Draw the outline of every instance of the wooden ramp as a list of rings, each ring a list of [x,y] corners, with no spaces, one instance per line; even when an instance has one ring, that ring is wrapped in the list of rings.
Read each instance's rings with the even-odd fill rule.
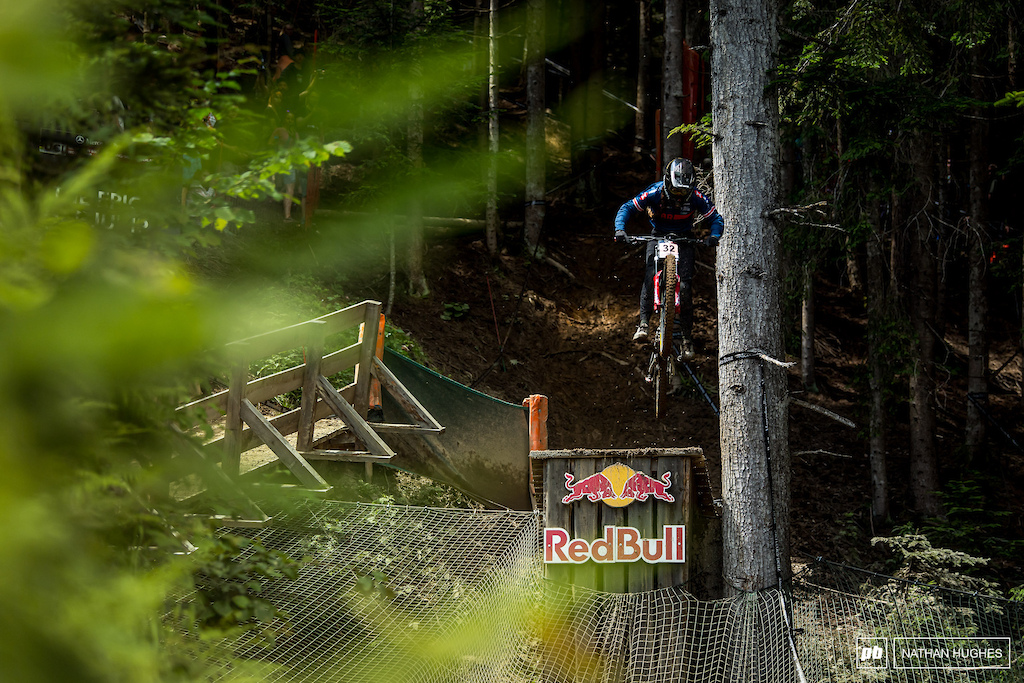
[[[223,350],[228,369],[228,388],[179,406],[178,411],[196,416],[198,425],[204,415],[211,422],[223,416],[223,432],[205,442],[202,455],[210,462],[220,462],[219,472],[236,482],[242,453],[266,445],[308,491],[327,492],[331,487],[311,463],[317,461],[364,462],[369,470],[374,462],[389,462],[396,454],[382,435],[397,432],[405,434],[440,434],[444,429],[380,360],[383,355],[384,322],[379,301],[366,301],[312,320],[233,342]],[[303,363],[264,377],[248,380],[249,368],[254,362],[301,348]],[[410,422],[391,424],[367,421],[371,406],[380,406],[382,390],[401,405]],[[257,405],[301,388],[301,407],[270,417],[264,415]],[[350,338],[358,327],[357,342],[326,353],[328,339],[348,333]],[[336,418],[342,425],[333,432],[316,438],[316,424],[325,418]],[[354,370],[354,382],[336,388],[329,378],[350,369]],[[321,448],[322,443],[337,443],[339,435],[347,435],[351,449]],[[201,468],[199,472],[209,484],[209,468]],[[256,505],[237,490],[250,509]]]

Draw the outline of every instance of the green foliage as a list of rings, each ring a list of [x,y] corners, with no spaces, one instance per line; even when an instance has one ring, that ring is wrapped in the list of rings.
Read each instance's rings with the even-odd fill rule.
[[[987,556],[1005,558],[1015,562],[1019,561],[1024,550],[1024,542],[1006,538],[1004,531],[1012,513],[993,509],[991,498],[985,491],[980,473],[969,473],[969,476],[948,482],[939,493],[944,513],[943,517],[927,520],[923,529],[930,539],[945,546],[963,549],[969,552],[983,553]]]
[[[669,131],[668,135],[683,134],[689,135],[696,148],[706,147],[710,147],[714,140],[711,115],[709,113],[704,115],[699,123],[688,124],[684,124]]]
[[[446,303],[444,305],[444,309],[441,314],[441,319],[446,321],[462,319],[468,312],[469,308],[469,304],[465,303]]]
[[[872,539],[872,545],[883,545],[897,554],[898,567],[890,573],[896,577],[958,590],[997,595],[996,584],[985,579],[971,575],[977,568],[986,566],[990,559],[973,556],[960,551],[934,547],[925,535],[897,529],[902,535],[890,537],[877,537]]]
[[[203,629],[232,630],[236,629],[257,630],[270,643],[281,630],[287,628],[288,615],[261,595],[268,580],[297,578],[301,563],[276,550],[268,550],[257,540],[225,534],[215,538],[200,550],[195,571],[196,600],[192,602],[193,616]]]

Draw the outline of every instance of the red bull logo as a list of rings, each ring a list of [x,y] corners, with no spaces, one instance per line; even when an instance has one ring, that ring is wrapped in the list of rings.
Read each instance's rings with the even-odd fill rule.
[[[685,563],[685,525],[664,525],[661,538],[642,538],[640,531],[632,527],[604,526],[604,537],[593,541],[571,539],[567,530],[560,528],[545,528],[544,533],[544,562],[552,564],[580,564],[591,560],[598,563],[632,562],[643,561],[649,563]]]
[[[635,501],[645,502],[649,497],[671,503],[676,499],[666,491],[671,485],[671,473],[667,472],[659,478],[652,477],[642,472],[635,471],[621,463],[616,463],[593,475],[576,480],[572,473],[566,473],[566,488],[570,493],[561,499],[565,505],[585,497],[591,502],[601,501],[612,507],[623,507]]]

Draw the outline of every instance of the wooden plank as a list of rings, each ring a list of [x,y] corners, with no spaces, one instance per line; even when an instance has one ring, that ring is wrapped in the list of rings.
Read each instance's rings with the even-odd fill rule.
[[[650,498],[645,501],[634,501],[625,508],[627,525],[639,529],[642,538],[655,538],[655,509],[667,503]],[[629,565],[627,572],[627,592],[640,592],[650,590],[654,587],[656,566],[645,562],[641,561]],[[635,458],[630,460],[629,465],[633,470],[651,475],[653,471],[652,466],[652,458]]]
[[[626,591],[628,566],[625,562],[603,565],[601,589],[610,592],[621,593]],[[602,526],[626,526],[626,507],[619,507],[613,508],[602,503]],[[595,460],[597,471],[601,471],[619,461],[626,465],[625,459],[614,454],[620,452],[612,451],[603,451],[603,456]]]
[[[302,390],[296,448],[300,451],[310,449],[313,439],[316,420],[314,416],[317,402],[317,380],[321,373],[321,368],[324,338],[320,334],[313,333],[307,343],[302,385]]]
[[[300,451],[300,453],[306,460],[313,461],[319,460],[323,461],[346,462],[381,462],[385,463],[390,461],[391,457],[387,456],[375,455],[365,451],[352,451],[321,449],[307,451]]]
[[[336,374],[355,367],[359,360],[359,355],[362,349],[362,345],[358,342],[333,352],[324,355],[322,362],[322,374],[329,377]]]
[[[228,343],[225,348],[232,361],[241,362],[247,365],[256,360],[266,358],[282,352],[303,347],[310,335],[310,328],[319,327],[323,324],[315,320],[309,320],[289,326]]]
[[[404,386],[386,365],[374,356],[372,362],[373,373],[383,387],[400,405],[418,425],[443,432],[444,428],[414,396]]]
[[[215,522],[219,527],[240,528],[252,529],[265,527],[273,518],[264,515],[264,518],[247,519],[243,519],[226,515],[187,514],[183,516],[192,519],[197,519]]]
[[[621,460],[629,458],[674,456],[693,457],[699,456],[700,460],[704,460],[702,448],[696,447],[668,448],[652,448],[618,449],[571,449],[532,451],[530,456],[537,459],[543,459],[614,458]]]
[[[226,389],[214,393],[204,397],[181,405],[176,408],[177,411],[190,411],[194,409],[200,408],[208,412],[213,411],[223,414],[226,410],[227,398],[230,389]]]
[[[281,434],[258,410],[247,398],[242,401],[242,417],[251,430],[257,434],[300,481],[307,488],[324,491],[332,488],[284,438]]]
[[[322,398],[348,426],[362,442],[368,451],[376,455],[395,456],[394,451],[380,438],[357,412],[354,407],[339,394],[322,374],[318,379],[318,385]]]
[[[661,457],[654,462],[653,475],[660,478],[670,471],[672,484],[669,491],[676,500],[672,503],[660,503],[657,513],[657,525],[659,529],[667,524],[686,524],[687,549],[687,559],[685,564],[665,563],[658,565],[655,580],[655,587],[662,588],[684,584],[688,578],[692,549],[690,542],[693,530],[688,520],[689,507],[694,503],[692,494],[694,481],[691,472],[691,458],[671,457]]]
[[[566,494],[565,484],[566,460],[546,460],[543,464],[543,475],[544,479],[543,496],[544,526],[550,528],[556,527],[565,529],[571,533],[572,527],[570,506],[565,505],[560,501]],[[570,583],[571,573],[569,565],[561,564],[545,564],[545,572],[548,579],[563,583]]]
[[[242,403],[245,399],[246,379],[246,365],[237,361],[231,368],[230,374],[226,414],[222,467],[229,476],[237,477],[239,473],[242,444]]]
[[[597,539],[603,530],[600,524],[601,508],[608,508],[602,501],[592,502],[585,496],[581,499],[563,505],[571,510],[572,524],[570,531],[570,538],[580,538],[588,540]],[[598,565],[591,560],[583,564],[573,565],[572,584],[598,590]],[[594,460],[566,461],[566,471],[572,473],[576,481],[589,477],[598,471]],[[561,488],[565,490],[565,480]]]
[[[314,319],[325,324],[325,335],[331,335],[355,327],[366,319],[365,309],[369,306],[381,307],[381,302],[370,300],[365,300],[348,307],[326,314]]]
[[[375,358],[377,337],[376,332],[379,321],[381,307],[379,303],[371,302],[364,307],[364,322],[360,335],[361,348],[355,377],[356,391],[351,405],[355,408],[355,413],[364,420],[368,414],[370,389],[372,376],[372,362]]]
[[[232,342],[227,345],[227,350],[234,358],[246,363],[303,346],[309,338],[308,327],[319,327],[324,337],[349,329],[368,319],[371,310],[375,321],[379,316],[381,302],[367,300],[343,309],[313,319]]]
[[[255,403],[259,403],[302,387],[305,365],[298,365],[248,382],[246,395]],[[361,344],[354,344],[323,356],[321,362],[321,375],[330,376],[354,367],[358,361]],[[207,410],[216,410],[222,413],[226,411],[228,390],[223,390],[178,407],[179,411],[201,408]]]
[[[438,434],[444,431],[444,427],[435,428],[419,425],[399,423],[381,423],[375,422],[372,423],[374,431],[378,433],[429,433]]]

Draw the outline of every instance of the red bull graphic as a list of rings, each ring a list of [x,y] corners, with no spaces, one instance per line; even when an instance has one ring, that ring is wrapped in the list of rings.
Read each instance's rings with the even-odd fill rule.
[[[598,563],[634,562],[643,561],[651,564],[662,563],[686,563],[685,525],[665,525],[662,530],[662,537],[652,539],[642,538],[640,531],[632,527],[604,526],[604,537],[593,541],[571,539],[568,532],[561,528],[548,528],[544,530],[544,562],[548,564],[580,564],[591,560]]]
[[[570,503],[586,496],[592,503],[608,498],[615,498],[617,494],[613,489],[611,482],[604,473],[598,473],[574,482],[574,475],[566,472],[566,489],[571,492],[562,499],[562,503]]]
[[[566,488],[570,493],[562,498],[564,505],[586,497],[591,502],[601,501],[612,507],[623,507],[635,501],[645,502],[649,497],[669,503],[676,501],[674,496],[666,491],[671,485],[671,473],[667,472],[659,478],[652,477],[642,472],[635,471],[621,463],[616,463],[595,474],[576,481],[573,473],[566,473]]]

